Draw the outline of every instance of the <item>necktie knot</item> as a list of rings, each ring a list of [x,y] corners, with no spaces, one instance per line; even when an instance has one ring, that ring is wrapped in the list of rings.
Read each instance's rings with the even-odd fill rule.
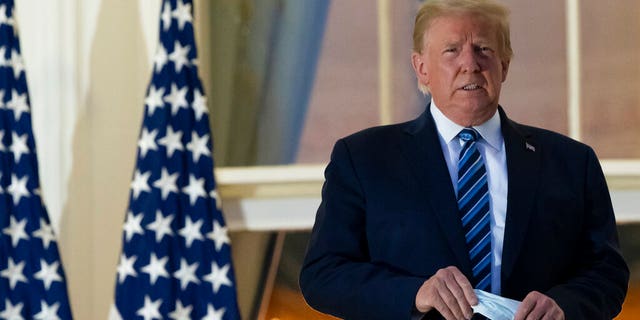
[[[479,135],[477,131],[475,129],[471,128],[464,128],[457,136],[465,142],[471,141],[475,141],[478,139]]]

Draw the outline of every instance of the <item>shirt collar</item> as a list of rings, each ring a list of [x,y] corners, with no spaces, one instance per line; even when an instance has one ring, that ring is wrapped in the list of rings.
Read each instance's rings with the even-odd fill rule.
[[[503,143],[503,137],[501,131],[501,125],[499,113],[495,111],[495,114],[487,121],[480,125],[473,127],[489,145],[497,151],[501,151]],[[436,125],[438,131],[447,144],[453,140],[464,127],[455,123],[445,116],[436,105],[433,99],[431,99],[430,110]]]

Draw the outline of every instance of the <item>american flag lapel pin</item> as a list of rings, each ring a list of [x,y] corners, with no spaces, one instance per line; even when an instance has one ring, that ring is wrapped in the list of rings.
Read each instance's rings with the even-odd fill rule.
[[[525,144],[526,149],[530,151],[534,152],[536,151],[535,147],[527,142]]]

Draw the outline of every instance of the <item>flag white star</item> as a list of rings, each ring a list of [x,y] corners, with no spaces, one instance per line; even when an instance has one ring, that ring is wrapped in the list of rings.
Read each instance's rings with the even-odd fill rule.
[[[169,2],[165,2],[164,5],[163,10],[161,14],[162,26],[163,30],[166,31],[170,28],[172,19],[171,14],[171,7]]]
[[[135,216],[130,210],[127,215],[127,219],[123,227],[125,234],[126,242],[130,241],[132,237],[136,234],[144,235],[144,231],[141,226],[141,222],[143,218],[143,214],[142,212]]]
[[[179,29],[181,30],[183,29],[186,22],[192,22],[191,8],[191,4],[190,3],[184,4],[183,1],[179,0],[177,3],[177,7],[176,8],[172,13],[172,17],[176,18],[178,22]]]
[[[160,210],[157,210],[156,214],[156,218],[154,222],[148,224],[146,228],[155,232],[156,238],[155,236],[157,242],[160,242],[164,236],[164,235],[168,235],[172,236],[173,234],[171,227],[171,223],[175,217],[171,214],[164,218]]]
[[[12,241],[12,247],[16,247],[21,239],[27,240],[30,238],[25,231],[26,224],[27,222],[27,218],[23,218],[19,223],[16,219],[12,214],[10,217],[10,226],[3,229],[3,233],[11,237]]]
[[[224,285],[231,287],[233,285],[231,281],[228,277],[228,272],[231,265],[227,264],[220,268],[216,262],[212,262],[211,267],[211,273],[205,276],[203,280],[210,282],[212,285],[214,293],[217,294],[221,286]]]
[[[8,65],[8,60],[5,58],[6,54],[6,47],[0,47],[0,67],[3,67]],[[0,21],[2,18],[0,14],[0,16]],[[2,8],[0,5],[0,9]],[[1,24],[1,20],[0,22]]]
[[[166,270],[165,266],[168,260],[168,257],[164,257],[160,259],[156,257],[155,253],[151,253],[150,260],[149,264],[141,268],[142,272],[149,274],[150,282],[153,286],[157,280],[160,276],[164,277],[169,278],[169,274]]]
[[[4,144],[5,143],[1,141],[4,140],[4,130],[0,130],[0,151],[5,151],[7,150]],[[2,103],[2,97],[0,97],[0,103]],[[2,105],[0,105],[0,109],[2,109]]]
[[[151,117],[154,113],[156,108],[160,108],[164,106],[163,95],[164,97],[165,88],[157,88],[153,85],[150,86],[149,92],[145,100],[145,104],[148,108],[148,116]]]
[[[136,200],[139,196],[141,192],[150,192],[151,190],[148,184],[148,180],[151,174],[151,171],[148,171],[142,174],[139,170],[135,170],[134,179],[131,184],[131,188],[133,193],[133,199]]]
[[[211,156],[211,153],[207,145],[209,138],[209,133],[202,136],[198,136],[196,132],[193,130],[191,140],[186,146],[188,150],[192,152],[194,162],[197,163],[201,155]]]
[[[62,278],[57,272],[60,262],[56,261],[51,264],[47,264],[46,260],[41,259],[40,261],[41,267],[40,271],[34,274],[34,278],[41,280],[44,284],[46,290],[49,290],[51,285],[54,281],[62,282]]]
[[[161,173],[161,177],[153,183],[153,186],[161,190],[161,196],[163,200],[166,200],[170,192],[178,193],[178,189],[176,183],[177,179],[179,175],[179,171],[170,175],[166,168],[162,168]]]
[[[19,95],[15,89],[13,89],[11,99],[6,104],[7,108],[13,110],[15,119],[17,122],[20,118],[23,112],[29,112],[29,107],[27,103],[27,94],[26,92],[20,95]]]
[[[23,271],[26,262],[23,261],[16,265],[14,262],[13,258],[9,257],[8,261],[8,265],[6,269],[5,269],[0,272],[0,276],[8,279],[10,286],[11,290],[14,290],[18,282],[22,282],[27,283],[28,279],[24,276]]]
[[[183,46],[176,40],[174,44],[174,50],[169,55],[169,60],[174,62],[175,70],[178,74],[184,66],[190,64],[187,56],[190,50],[190,45]]]
[[[59,302],[54,303],[53,305],[48,305],[45,300],[41,300],[41,311],[38,313],[34,315],[34,319],[41,320],[60,320],[59,316],[57,314],[60,304]]]
[[[11,182],[6,191],[12,195],[14,205],[17,205],[22,197],[26,197],[30,196],[29,190],[28,192],[27,187],[28,176],[26,174],[23,178],[18,179],[16,175],[12,174]]]
[[[219,211],[222,207],[222,200],[219,194],[216,189],[212,189],[210,193],[210,197],[214,199],[217,208]]]
[[[8,320],[24,320],[24,319],[21,314],[23,306],[23,303],[19,303],[15,305],[13,305],[9,299],[5,299],[5,308],[4,310],[0,312],[0,318]]]
[[[158,48],[154,56],[153,60],[154,62],[155,72],[158,73],[162,70],[168,61],[168,55],[166,50],[164,46],[160,43]]]
[[[169,312],[169,317],[175,320],[189,320],[191,319],[190,314],[193,308],[191,305],[183,306],[180,300],[177,300],[175,309],[170,313]]]
[[[0,24],[6,24],[11,25],[11,17],[7,16],[6,9],[6,5],[1,5],[0,8]]]
[[[162,319],[159,309],[163,299],[159,299],[153,302],[148,295],[145,295],[144,302],[144,306],[138,310],[137,310],[136,314],[144,318],[144,320]]]
[[[203,240],[204,238],[200,230],[202,226],[203,222],[201,219],[195,222],[196,223],[192,222],[191,218],[187,216],[185,222],[185,227],[179,230],[179,235],[185,238],[187,248],[190,248],[194,240]]]
[[[217,310],[214,308],[212,304],[208,304],[207,307],[207,314],[201,319],[204,320],[222,320],[225,312],[226,308],[217,309]]]
[[[207,99],[197,88],[194,92],[194,96],[192,104],[192,108],[194,109],[195,115],[196,120],[200,121],[203,115],[203,114],[208,113],[207,104]]]
[[[15,78],[18,79],[21,73],[25,70],[23,61],[22,57],[19,52],[14,49],[13,51],[12,49],[12,54],[11,58],[9,62],[13,69]]]
[[[194,175],[190,173],[189,180],[189,185],[188,185],[182,189],[182,192],[188,194],[190,201],[190,205],[194,206],[199,196],[205,198],[206,194],[204,189],[204,185],[205,181],[204,178],[196,179]]]
[[[183,133],[179,130],[174,132],[173,128],[171,126],[167,126],[166,135],[162,138],[158,140],[158,144],[165,146],[168,158],[170,158],[176,150],[182,151],[184,148],[182,142],[182,137]]]
[[[188,108],[188,104],[186,99],[187,89],[189,89],[185,86],[179,89],[177,87],[175,83],[172,83],[170,93],[164,97],[164,102],[171,104],[171,114],[176,115],[180,108]]]
[[[213,230],[207,234],[207,238],[211,239],[215,244],[216,251],[219,252],[224,244],[230,244],[230,239],[228,235],[228,231],[227,227],[224,227],[219,224],[217,220],[213,220]]]
[[[181,258],[180,265],[180,269],[175,272],[174,277],[180,280],[181,288],[183,290],[185,290],[189,283],[192,282],[196,284],[200,284],[200,281],[195,274],[199,264],[200,263],[196,262],[190,265],[187,262],[184,258]]]
[[[126,278],[127,276],[131,276],[136,277],[137,273],[135,270],[134,265],[138,257],[134,255],[128,258],[127,258],[125,254],[121,254],[120,261],[117,267],[118,279],[118,283],[122,283]]]
[[[49,248],[50,243],[53,241],[55,242],[56,238],[53,229],[51,225],[47,223],[47,221],[41,218],[40,219],[40,228],[37,230],[33,232],[33,236],[42,240],[43,246],[45,250]]]
[[[12,143],[9,149],[13,153],[16,165],[18,164],[23,154],[29,154],[29,149],[27,145],[27,141],[28,135],[24,133],[22,136],[18,136],[15,132],[12,132]]]
[[[138,142],[138,146],[140,149],[140,153],[142,158],[144,158],[149,150],[156,150],[158,149],[157,145],[155,141],[158,131],[157,129],[154,130],[150,132],[146,129],[148,128],[143,128],[143,131],[140,138]]]

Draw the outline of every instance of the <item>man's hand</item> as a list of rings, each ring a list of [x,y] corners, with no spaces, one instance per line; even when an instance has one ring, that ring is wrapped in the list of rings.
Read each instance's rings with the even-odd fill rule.
[[[417,310],[424,313],[436,309],[446,320],[463,319],[470,319],[473,314],[471,306],[478,303],[477,298],[469,281],[456,267],[451,266],[439,270],[436,274],[423,283],[416,296],[415,303]]]
[[[552,320],[565,320],[564,313],[554,300],[547,296],[536,291],[531,291],[525,298],[520,305],[516,313],[514,320],[528,320],[532,319],[539,320],[537,319]]]

